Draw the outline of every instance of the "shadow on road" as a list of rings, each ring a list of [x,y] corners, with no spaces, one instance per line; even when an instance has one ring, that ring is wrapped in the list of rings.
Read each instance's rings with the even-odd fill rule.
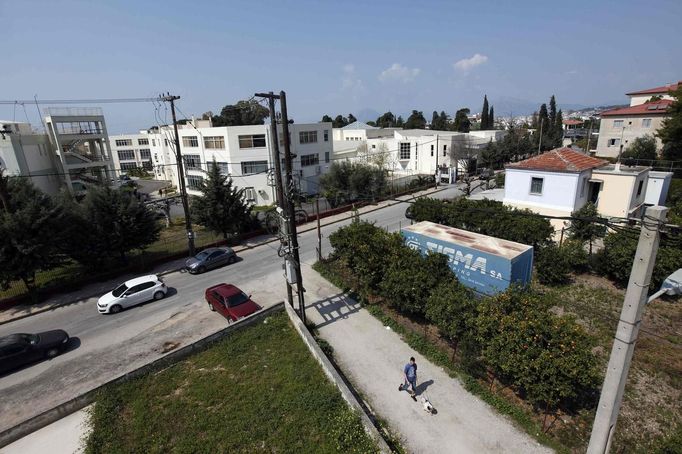
[[[0,372],[0,379],[7,377],[13,374],[35,366],[41,363],[51,361],[55,358],[52,359],[45,357],[37,359],[33,362],[27,363],[10,370]],[[64,355],[77,349],[81,346],[81,341],[79,337],[70,337],[66,345],[56,358],[62,355]]]

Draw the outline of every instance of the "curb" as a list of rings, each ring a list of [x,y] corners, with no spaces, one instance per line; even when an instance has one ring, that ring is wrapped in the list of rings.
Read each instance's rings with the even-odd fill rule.
[[[81,301],[66,301],[68,302],[59,303],[27,314],[23,314],[9,319],[0,321],[0,326],[16,321],[69,305],[76,304]],[[278,241],[278,237],[249,246],[241,246],[241,249],[237,249],[238,246],[233,248],[237,253],[245,250],[249,250]],[[409,199],[402,201],[390,201],[387,205],[373,208],[369,210],[361,212],[360,216],[370,213],[402,203],[406,203]],[[320,225],[321,228],[351,219],[354,216],[351,214],[350,216],[323,224],[322,221]],[[179,267],[159,273],[155,273],[159,276],[163,276],[179,271],[185,267]],[[312,227],[297,231],[297,233],[306,233],[317,229],[317,225]],[[451,188],[448,186],[441,189],[436,189],[423,196],[434,194]],[[100,292],[83,295],[80,300],[91,298],[100,294]],[[407,194],[415,199],[422,196],[414,196],[414,194]],[[315,223],[317,221],[312,221],[307,224]]]

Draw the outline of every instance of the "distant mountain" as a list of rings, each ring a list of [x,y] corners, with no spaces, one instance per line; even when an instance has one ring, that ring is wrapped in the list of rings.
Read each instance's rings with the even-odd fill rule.
[[[496,115],[507,117],[511,115],[516,116],[521,116],[530,115],[534,112],[539,110],[541,104],[550,102],[548,101],[531,101],[510,97],[500,97],[498,98],[490,98],[489,101],[490,105],[494,107]],[[557,107],[563,111],[578,110],[588,107],[581,104],[562,103],[558,103]],[[478,113],[477,109],[472,109],[472,113]]]

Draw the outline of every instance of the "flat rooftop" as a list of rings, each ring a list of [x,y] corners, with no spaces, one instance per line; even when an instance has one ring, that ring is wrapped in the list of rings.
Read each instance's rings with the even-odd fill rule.
[[[429,221],[424,221],[402,228],[402,231],[424,235],[438,240],[450,243],[455,243],[473,249],[509,259],[512,259],[533,248],[532,246],[468,231],[434,223]]]
[[[645,171],[650,170],[650,167],[642,166],[627,166],[623,164],[620,165],[620,170],[617,170],[615,164],[612,164],[593,169],[592,173],[612,174],[633,175],[637,175]]]

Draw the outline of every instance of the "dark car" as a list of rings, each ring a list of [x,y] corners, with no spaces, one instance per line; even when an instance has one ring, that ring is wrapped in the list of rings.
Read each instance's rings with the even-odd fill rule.
[[[247,295],[234,285],[222,283],[208,288],[205,292],[205,298],[211,311],[217,311],[230,321],[236,321],[241,318],[249,315],[261,309],[260,306],[251,300],[250,295]]]
[[[186,267],[189,272],[193,274],[198,273],[202,273],[210,269],[236,262],[237,258],[236,254],[230,247],[221,247],[219,248],[208,248],[186,261]]]
[[[0,338],[0,372],[4,372],[45,358],[49,359],[54,357],[63,352],[67,345],[69,340],[68,334],[62,330],[53,330],[34,334],[28,334],[22,333],[5,336]]]

